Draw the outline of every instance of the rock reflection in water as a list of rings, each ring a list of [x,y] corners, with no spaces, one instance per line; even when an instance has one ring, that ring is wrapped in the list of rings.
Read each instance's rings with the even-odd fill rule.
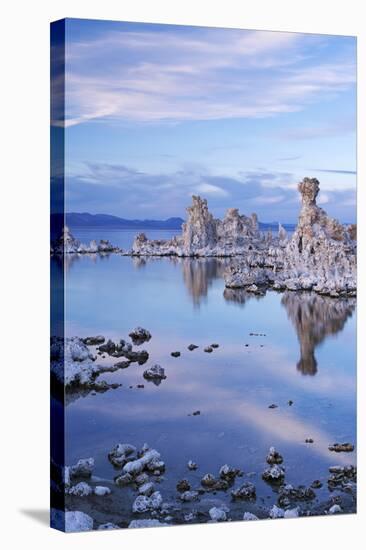
[[[249,292],[245,289],[241,289],[225,288],[223,294],[226,301],[235,303],[242,307],[244,307],[247,302],[252,299],[261,300],[264,295],[256,294],[252,292]]]
[[[317,361],[315,357],[315,349],[327,336],[335,334],[342,330],[348,318],[353,314],[356,304],[356,298],[339,298],[335,299],[328,296],[322,296],[318,294],[310,292],[287,292],[284,293],[281,302],[287,312],[289,318],[295,327],[300,345],[300,351],[301,357],[297,365],[298,370],[305,375],[315,375],[317,371]]]
[[[207,296],[208,290],[214,279],[222,278],[228,261],[224,259],[206,258],[197,258],[193,259],[189,258],[184,258],[178,260],[182,267],[183,279],[189,293],[193,300],[194,305],[199,306],[202,298]]]

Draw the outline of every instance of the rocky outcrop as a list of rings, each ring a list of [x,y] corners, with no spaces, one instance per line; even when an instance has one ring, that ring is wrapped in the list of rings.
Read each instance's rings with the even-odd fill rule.
[[[257,216],[253,214],[249,217],[240,214],[237,208],[229,208],[223,220],[215,219],[208,209],[207,200],[197,196],[192,196],[192,205],[187,208],[187,219],[182,228],[182,235],[169,240],[148,240],[144,233],[137,235],[132,246],[131,254],[142,256],[169,256],[192,257],[229,257],[237,255],[246,255],[258,251],[264,253],[268,246],[266,238],[259,232]]]
[[[67,226],[64,226],[61,236],[51,244],[51,253],[58,256],[66,254],[85,254],[108,253],[122,252],[121,249],[113,245],[107,240],[101,239],[98,244],[95,240],[90,241],[89,245],[82,243],[76,239],[74,237]]]
[[[319,191],[319,181],[314,178],[306,178],[298,184],[298,188],[302,198],[302,206],[296,231],[289,241],[284,240],[284,234],[281,228],[279,241],[267,247],[267,257],[261,259],[261,254],[247,255],[245,259],[237,262],[229,267],[225,274],[225,286],[231,288],[266,288],[270,286],[277,290],[313,290],[321,294],[326,294],[336,297],[343,295],[354,296],[356,292],[356,234],[354,226],[346,227],[335,220],[327,216],[326,212],[316,204],[316,198]]]

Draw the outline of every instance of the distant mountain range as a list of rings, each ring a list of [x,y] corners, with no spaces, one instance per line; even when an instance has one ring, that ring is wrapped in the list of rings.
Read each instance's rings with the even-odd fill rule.
[[[70,228],[91,227],[103,227],[127,229],[176,229],[180,230],[184,220],[178,217],[174,217],[164,220],[147,220],[126,219],[111,215],[105,214],[73,213],[66,213],[66,223]],[[59,216],[61,215],[55,214],[52,216]]]
[[[66,213],[66,224],[71,228],[94,227],[103,227],[125,229],[155,229],[180,230],[184,221],[181,217],[172,217],[165,220],[152,220],[148,219],[142,220],[132,219],[126,219],[111,215],[105,214],[75,213]],[[273,222],[267,223],[263,222],[259,222],[259,229],[263,231],[278,231],[278,222]],[[282,224],[287,231],[293,231],[297,225],[294,224]],[[53,222],[57,221],[62,224],[62,219],[58,220],[56,218],[61,218],[61,214],[53,214]]]

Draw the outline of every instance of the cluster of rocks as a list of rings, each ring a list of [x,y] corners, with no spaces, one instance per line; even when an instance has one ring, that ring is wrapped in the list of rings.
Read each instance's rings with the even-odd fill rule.
[[[119,443],[108,453],[108,459],[115,468],[122,470],[115,478],[115,483],[119,488],[128,487],[137,493],[133,500],[131,508],[132,516],[142,516],[142,519],[131,519],[127,527],[132,528],[171,525],[173,521],[188,523],[192,521],[209,522],[227,522],[233,517],[230,508],[218,499],[202,500],[202,506],[184,514],[187,504],[193,503],[199,507],[202,495],[220,490],[225,491],[233,485],[238,477],[243,476],[243,472],[226,464],[220,468],[217,477],[207,472],[201,479],[201,487],[194,489],[188,479],[179,480],[176,487],[181,508],[170,502],[164,502],[161,492],[155,486],[161,481],[165,466],[158,451],[151,448],[145,443],[140,450],[130,443]],[[318,480],[309,487],[301,486],[296,487],[284,481],[283,457],[274,447],[270,447],[266,460],[269,466],[264,472],[262,477],[273,485],[278,496],[277,501],[271,508],[263,507],[252,508],[257,497],[255,485],[248,480],[232,489],[230,494],[234,504],[244,500],[247,508],[242,517],[243,521],[251,521],[266,517],[271,519],[292,518],[311,514],[305,503],[313,501],[316,497],[314,490],[323,486]],[[65,492],[72,504],[77,505],[84,499],[111,496],[111,489],[102,485],[91,485],[90,481],[94,467],[94,459],[79,459],[75,465],[65,468],[64,475]],[[329,469],[328,487],[354,494],[356,481],[356,468],[352,466],[334,466]],[[66,530],[71,531],[116,529],[120,526],[110,522],[96,526],[91,516],[80,510],[66,512],[65,520]],[[322,513],[329,514],[343,513],[341,496],[337,496],[322,505]],[[187,465],[188,470],[195,471],[198,465],[190,460]],[[304,510],[300,506],[301,501],[305,506]]]
[[[51,253],[58,256],[66,254],[96,254],[98,253],[103,254],[123,252],[121,249],[113,245],[107,240],[101,239],[98,244],[96,240],[90,241],[89,245],[80,242],[71,234],[70,229],[66,226],[64,226],[61,236],[51,244]]]
[[[105,341],[105,337],[100,335],[82,338],[74,337],[51,337],[50,353],[51,357],[51,376],[54,383],[67,391],[78,390],[86,390],[105,391],[110,388],[118,388],[119,384],[96,380],[100,374],[126,368],[134,361],[141,365],[147,362],[149,355],[146,350],[134,350],[132,344],[122,339],[117,343],[111,340]],[[129,334],[134,343],[138,345],[151,339],[151,334],[145,329],[138,327]],[[144,378],[156,381],[166,378],[163,367],[156,365],[144,372]],[[111,365],[101,365],[96,362],[97,356],[92,353],[88,346],[96,346],[97,355],[102,356],[106,354],[113,358],[124,358],[124,361],[119,361]]]
[[[278,290],[311,290],[334,297],[356,295],[356,229],[354,225],[345,227],[336,220],[328,217],[325,211],[316,204],[316,200],[319,190],[319,181],[314,178],[305,178],[298,186],[302,199],[302,206],[297,227],[291,239],[280,239],[280,245],[271,241],[265,251],[256,250],[229,266],[225,274],[225,286],[231,288],[246,288],[248,292],[260,293],[269,287]]]
[[[107,496],[111,494],[111,490],[109,487],[98,485],[92,486],[84,480],[92,477],[94,466],[94,458],[87,458],[85,459],[80,459],[74,466],[66,466],[64,470],[64,490],[67,495],[81,498],[93,495],[98,496]],[[83,482],[79,480],[83,478]],[[76,480],[76,483],[72,483]]]
[[[106,372],[112,372],[116,370],[116,365],[100,365],[95,362],[95,357],[84,342],[80,338],[76,337],[65,338],[59,337],[51,337],[51,379],[54,384],[68,391],[83,389],[99,391],[105,391],[110,388],[118,387],[118,384],[110,384],[105,381],[101,381],[97,380],[99,375]]]

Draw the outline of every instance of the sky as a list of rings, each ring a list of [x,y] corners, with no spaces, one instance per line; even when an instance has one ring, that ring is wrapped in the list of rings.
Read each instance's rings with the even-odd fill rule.
[[[66,211],[114,214],[123,218],[160,219],[176,216],[185,217],[185,210],[194,194],[207,198],[209,207],[216,217],[222,217],[228,207],[236,207],[244,214],[257,213],[261,221],[296,222],[300,205],[297,183],[305,176],[318,178],[320,182],[319,204],[332,216],[344,222],[355,222],[356,212],[356,41],[354,37],[86,20],[68,19],[66,23],[65,72],[66,77],[65,122],[54,117],[53,126],[65,125]]]

